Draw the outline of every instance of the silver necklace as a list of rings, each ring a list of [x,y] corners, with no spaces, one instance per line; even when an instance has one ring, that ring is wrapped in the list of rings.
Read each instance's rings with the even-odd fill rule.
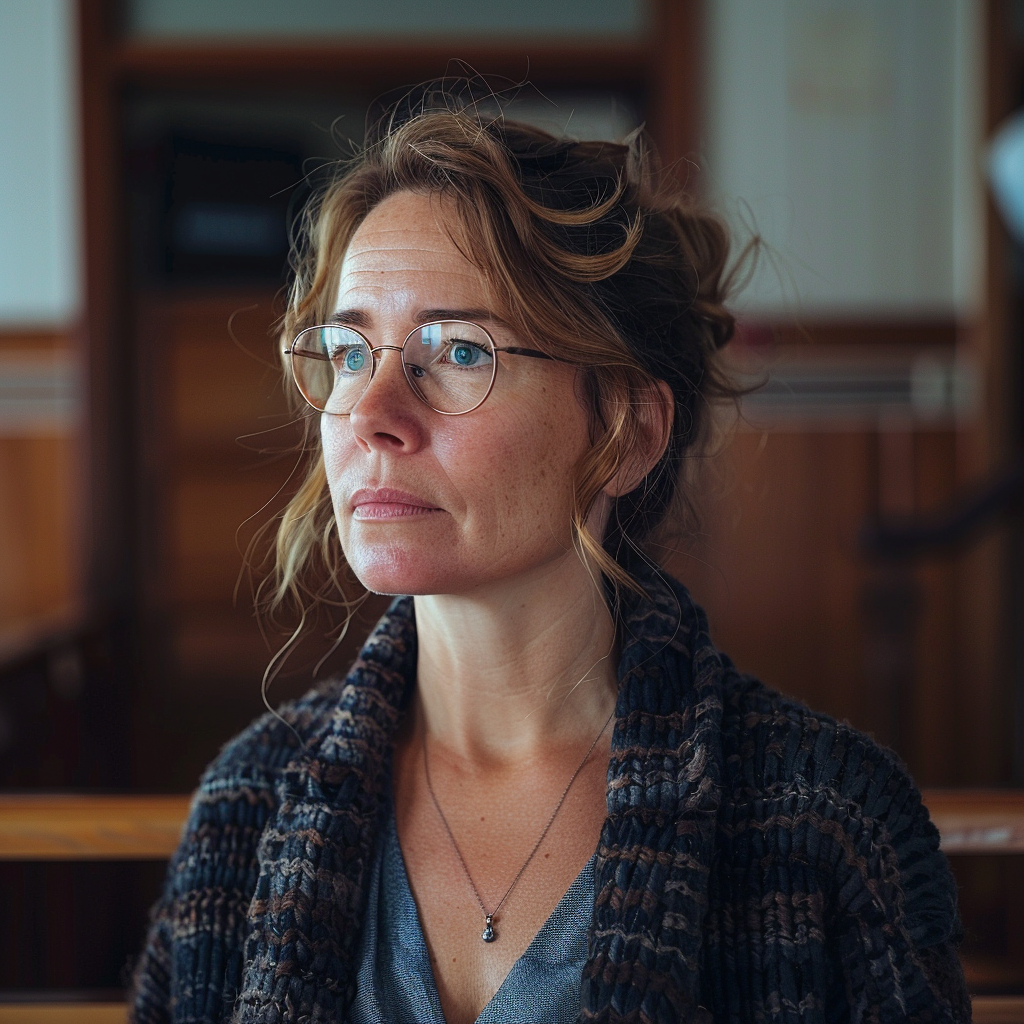
[[[494,942],[498,937],[494,927],[493,920],[517,884],[542,844],[563,804],[573,784],[614,716],[614,708],[570,778],[547,822],[528,856],[502,897],[492,911],[488,912],[470,873],[465,860],[439,803],[432,785],[426,751],[425,732],[422,741],[423,763],[428,791],[452,846],[457,855],[484,918],[484,928],[480,938],[486,943]]]

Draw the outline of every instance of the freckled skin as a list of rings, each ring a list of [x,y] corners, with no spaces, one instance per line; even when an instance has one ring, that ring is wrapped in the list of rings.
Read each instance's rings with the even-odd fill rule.
[[[327,474],[345,556],[361,582],[376,593],[463,594],[570,557],[575,559],[570,536],[571,473],[588,444],[587,419],[575,392],[576,369],[565,364],[499,353],[495,388],[481,408],[463,416],[442,416],[416,399],[403,376],[398,352],[383,352],[374,379],[349,416],[323,415],[321,426]],[[356,231],[342,264],[336,307],[365,313],[369,326],[361,329],[373,346],[399,344],[420,321],[416,312],[427,309],[494,309],[479,272],[461,254],[440,225],[443,208],[437,200],[402,192],[377,206]],[[352,517],[351,494],[364,487],[387,487],[411,492],[442,511],[395,520],[364,522]],[[485,323],[499,345],[531,345],[501,324]]]

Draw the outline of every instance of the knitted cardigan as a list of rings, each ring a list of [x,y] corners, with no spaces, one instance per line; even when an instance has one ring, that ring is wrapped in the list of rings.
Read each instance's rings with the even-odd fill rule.
[[[580,1021],[633,1022],[939,1022],[970,1021],[970,1007],[956,950],[959,930],[954,883],[920,796],[897,758],[848,726],[808,710],[738,673],[710,641],[704,615],[678,583],[657,577],[647,580],[649,595],[625,608],[605,820],[597,853],[597,888],[581,990]],[[267,715],[227,745],[201,781],[135,974],[132,1019],[141,1024],[225,1021],[318,1024],[342,1022],[353,993],[367,884],[391,780],[391,742],[414,685],[417,657],[412,599],[394,602],[345,678],[327,682],[282,711],[291,728]]]

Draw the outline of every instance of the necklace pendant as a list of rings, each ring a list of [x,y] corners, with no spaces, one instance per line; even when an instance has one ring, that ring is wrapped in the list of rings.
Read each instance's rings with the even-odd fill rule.
[[[485,920],[485,927],[481,935],[482,941],[489,943],[495,941],[497,936],[492,925],[492,915],[486,915]]]

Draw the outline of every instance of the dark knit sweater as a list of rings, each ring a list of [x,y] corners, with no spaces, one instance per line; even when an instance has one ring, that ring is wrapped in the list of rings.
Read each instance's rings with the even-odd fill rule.
[[[710,641],[704,616],[680,585],[649,580],[650,600],[634,601],[623,617],[620,683],[608,776],[607,813],[597,853],[597,889],[581,991],[580,1021],[676,1022],[681,1021],[967,1021],[971,1015],[956,951],[958,924],[954,884],[920,796],[896,757],[854,730],[780,696],[738,672]],[[136,971],[133,1018],[140,1024],[234,1020],[267,1024],[342,1022],[352,995],[366,888],[390,781],[392,739],[415,682],[416,648],[412,601],[400,598],[377,626],[347,677],[326,683],[283,711],[295,731],[268,715],[227,745],[203,778]]]

